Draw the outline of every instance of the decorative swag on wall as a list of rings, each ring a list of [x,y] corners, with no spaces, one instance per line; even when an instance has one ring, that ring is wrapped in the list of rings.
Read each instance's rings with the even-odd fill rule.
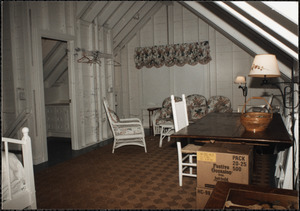
[[[209,41],[205,41],[201,42],[178,44],[164,45],[149,47],[139,47],[135,49],[135,53],[134,58],[136,64],[136,68],[140,69],[144,66],[148,68],[155,67],[159,68],[166,64],[167,68],[175,65],[182,66],[186,64],[192,65],[201,64],[208,64],[211,60],[209,46]]]

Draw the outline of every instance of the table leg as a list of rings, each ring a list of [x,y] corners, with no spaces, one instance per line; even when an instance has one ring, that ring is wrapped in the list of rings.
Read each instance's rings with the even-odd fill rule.
[[[153,133],[153,128],[152,124],[151,117],[153,113],[152,111],[149,111],[149,123],[150,135],[155,133]]]
[[[150,136],[151,134],[154,135],[153,125],[152,122],[152,118],[151,117],[153,116],[153,112],[155,111],[152,110],[148,110],[149,112],[149,124]]]

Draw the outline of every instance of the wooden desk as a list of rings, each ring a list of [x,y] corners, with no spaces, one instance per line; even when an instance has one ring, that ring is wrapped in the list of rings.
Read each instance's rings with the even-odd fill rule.
[[[171,135],[171,138],[181,138],[198,139],[194,142],[201,142],[201,140],[213,140],[216,142],[222,142],[241,143],[245,143],[253,145],[258,145],[279,144],[285,148],[291,146],[293,143],[287,131],[280,115],[281,114],[275,113],[273,115],[273,119],[268,127],[265,131],[255,133],[246,131],[240,121],[240,113],[209,113],[209,114],[193,123],[177,132]]]
[[[217,182],[217,183],[209,199],[208,200],[204,209],[224,209],[225,202],[229,200],[236,204],[243,205],[250,205],[257,204],[261,205],[266,203],[275,204],[288,208],[288,206],[293,206],[289,209],[299,209],[298,196],[298,191],[294,190],[290,190],[273,188],[267,186],[247,185],[234,183],[222,182]],[[239,207],[231,207],[228,209],[236,209]],[[242,209],[241,207],[238,209]]]

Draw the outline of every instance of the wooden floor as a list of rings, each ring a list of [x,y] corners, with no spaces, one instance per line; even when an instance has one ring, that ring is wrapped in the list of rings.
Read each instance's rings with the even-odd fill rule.
[[[44,163],[37,165],[34,166],[34,172],[38,172],[42,170],[74,158],[80,155],[85,154],[91,151],[100,147],[108,144],[112,142],[112,139],[103,142],[103,143],[94,145],[81,150],[72,150],[71,142],[71,138],[52,137],[48,137],[47,139],[47,143],[48,161]]]

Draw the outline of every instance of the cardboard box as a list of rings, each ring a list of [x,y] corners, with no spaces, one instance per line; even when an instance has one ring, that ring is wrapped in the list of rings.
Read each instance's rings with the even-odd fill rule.
[[[213,188],[209,188],[197,187],[196,190],[196,209],[204,209],[205,206],[213,190]]]
[[[232,144],[209,144],[202,146],[201,150],[197,152],[197,187],[213,188],[218,181],[230,182],[237,183],[246,184],[250,184],[250,180],[252,175],[253,155],[253,147],[248,145]]]

